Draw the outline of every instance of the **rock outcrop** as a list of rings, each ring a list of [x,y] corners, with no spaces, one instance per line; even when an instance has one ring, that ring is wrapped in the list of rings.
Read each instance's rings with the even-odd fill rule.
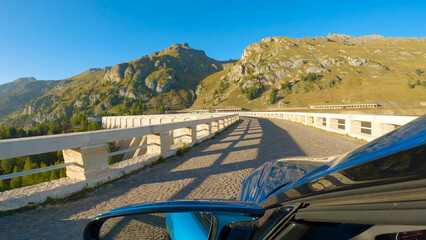
[[[109,81],[107,80],[114,82],[119,82],[123,80],[125,75],[125,71],[126,71],[129,64],[127,63],[121,63],[123,64],[119,64],[115,65],[105,73],[104,80]]]
[[[153,93],[163,93],[168,92],[177,87],[184,84],[186,80],[196,73],[207,74],[223,70],[222,64],[227,64],[207,57],[204,51],[190,48],[187,43],[173,45],[163,50],[152,53],[137,60],[126,63],[118,64],[107,70],[104,76],[103,80],[119,83],[125,81],[130,81],[141,82],[145,88]],[[144,92],[142,88],[136,90]],[[192,89],[195,90],[196,86],[195,84]],[[138,97],[134,94],[136,98]]]

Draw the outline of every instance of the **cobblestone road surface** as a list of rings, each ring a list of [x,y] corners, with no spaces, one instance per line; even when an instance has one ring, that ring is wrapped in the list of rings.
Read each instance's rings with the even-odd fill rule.
[[[227,199],[235,199],[242,180],[255,169],[265,162],[283,157],[304,156],[330,156],[344,153],[362,144],[360,141],[282,120],[272,120],[256,118],[241,118],[241,120],[219,135],[193,148],[183,156],[172,157],[164,163],[159,164],[111,184],[100,187],[88,195],[77,200],[45,207],[39,207],[35,210],[18,213],[8,216],[0,217],[0,239],[82,239],[83,230],[90,218],[98,214],[118,207],[141,202],[175,199],[199,199],[204,198]],[[132,219],[132,223],[141,222],[157,235],[153,239],[161,239],[165,237],[156,230],[165,227],[149,221],[149,218],[161,218],[163,217],[150,215],[147,220]]]

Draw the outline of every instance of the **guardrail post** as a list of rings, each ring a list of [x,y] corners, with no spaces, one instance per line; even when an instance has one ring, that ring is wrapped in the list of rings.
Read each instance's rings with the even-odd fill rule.
[[[189,144],[194,143],[197,141],[197,133],[196,126],[192,126],[190,127],[189,127],[182,129],[182,133],[187,135],[185,136],[182,137],[182,142]]]
[[[331,118],[330,117],[326,117],[326,128],[331,128]]]
[[[399,126],[392,124],[390,124],[382,123],[380,127],[381,127],[382,134],[384,134],[394,130]]]
[[[150,154],[156,154],[160,155],[164,157],[168,157],[167,153],[170,149],[170,140],[169,133],[167,130],[166,132],[162,132],[158,134],[152,134],[147,136],[147,143],[153,145],[148,146],[147,149],[147,153]]]
[[[212,131],[215,133],[219,131],[219,121],[216,121],[212,122]]]
[[[207,136],[211,136],[212,134],[212,122],[208,122],[210,123],[200,125],[202,126],[202,130],[207,132]]]
[[[361,121],[351,120],[350,123],[350,132],[351,134],[355,134],[357,135],[361,134]]]
[[[382,124],[374,119],[371,122],[371,136],[374,138],[380,137],[380,136],[384,135],[384,132],[382,132]]]
[[[345,128],[344,130],[346,134],[350,134],[351,132],[352,127],[351,122],[351,117],[350,115],[346,115],[345,120]]]
[[[67,176],[75,179],[84,180],[96,177],[109,172],[110,170],[108,163],[108,155],[107,146],[104,144],[101,145],[91,146],[74,149],[69,149],[63,150],[64,163],[76,163],[76,165],[70,166],[67,167]]]

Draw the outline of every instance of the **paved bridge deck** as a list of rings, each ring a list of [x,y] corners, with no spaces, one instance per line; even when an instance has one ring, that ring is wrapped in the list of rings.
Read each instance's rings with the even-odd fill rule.
[[[219,135],[193,148],[183,156],[172,157],[165,162],[139,172],[126,178],[99,188],[85,196],[73,201],[45,207],[39,207],[35,210],[18,213],[8,216],[0,217],[0,239],[81,239],[84,228],[91,217],[114,208],[136,203],[172,199],[198,199],[202,198],[235,199],[238,192],[241,181],[255,169],[265,162],[280,158],[298,156],[330,156],[344,153],[362,144],[360,141],[282,120],[276,120],[242,117],[241,120]]]

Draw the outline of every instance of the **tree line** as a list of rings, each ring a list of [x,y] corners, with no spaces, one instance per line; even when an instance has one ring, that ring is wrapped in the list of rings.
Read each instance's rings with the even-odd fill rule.
[[[87,113],[83,108],[81,111],[73,112],[73,117],[68,117],[66,113],[61,115],[56,119],[46,122],[42,122],[33,127],[27,129],[14,127],[4,127],[0,126],[0,140],[5,139],[39,136],[65,133],[91,131],[102,129],[98,122],[88,122]],[[15,173],[65,163],[61,151],[53,152],[15,158],[0,160],[0,175]],[[4,191],[16,188],[38,184],[44,182],[66,177],[66,168],[58,169],[5,180],[0,180],[0,191]],[[148,104],[143,104],[142,102],[131,99],[125,99],[124,104],[124,108],[119,107],[118,115],[139,115],[145,113],[149,108]],[[155,105],[153,110],[161,113],[165,112],[165,107],[161,105],[158,109]],[[105,114],[101,113],[98,115],[115,115],[105,111]]]
[[[96,122],[89,123],[87,118],[83,112],[75,115],[67,121],[58,119],[38,124],[34,127],[24,130],[23,128],[7,127],[0,127],[0,139],[6,139],[37,136],[48,135],[71,132],[90,131],[101,129],[101,126]],[[58,152],[53,152],[15,158],[0,160],[0,175],[15,173],[64,163],[62,151],[56,151]],[[66,176],[66,171],[65,167],[60,169],[52,170],[43,172],[5,180],[0,180],[0,191],[4,191],[12,189],[36,184],[61,178]]]

